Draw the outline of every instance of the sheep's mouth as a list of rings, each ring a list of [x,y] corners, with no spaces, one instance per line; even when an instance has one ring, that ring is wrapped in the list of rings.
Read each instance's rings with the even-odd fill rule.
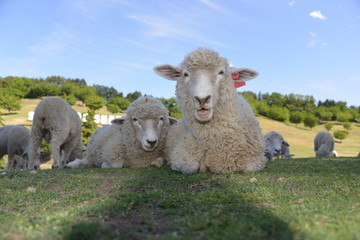
[[[196,110],[196,115],[195,113],[197,120],[198,120],[202,122],[207,121],[209,121],[212,117],[212,110],[210,109],[202,108],[198,110]]]

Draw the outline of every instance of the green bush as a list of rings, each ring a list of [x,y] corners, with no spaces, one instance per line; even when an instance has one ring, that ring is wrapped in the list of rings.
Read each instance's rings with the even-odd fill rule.
[[[296,124],[296,125],[300,123],[304,120],[304,114],[302,112],[296,111],[297,112],[292,112],[290,115],[290,119],[289,117],[290,122]]]
[[[113,114],[121,112],[120,111],[120,109],[118,105],[112,104],[107,104],[107,110]]]
[[[330,131],[332,129],[333,125],[333,123],[329,122],[324,125],[327,131]]]
[[[305,126],[310,128],[311,129],[316,126],[318,125],[318,119],[314,116],[310,116],[312,115],[308,116],[304,119],[304,124]]]
[[[271,119],[279,121],[284,122],[289,120],[289,110],[285,108],[276,106],[271,106],[269,109],[268,114],[267,112],[267,117],[271,118]]]
[[[352,128],[352,124],[349,122],[345,122],[344,124],[343,122],[343,126],[347,131],[348,134],[349,130],[353,129]]]
[[[341,143],[342,141],[342,140],[346,139],[348,135],[348,133],[344,131],[336,131],[335,130],[334,135],[335,138],[340,140]]]

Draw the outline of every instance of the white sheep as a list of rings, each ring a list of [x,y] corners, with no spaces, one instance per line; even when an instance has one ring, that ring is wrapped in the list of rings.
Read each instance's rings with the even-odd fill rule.
[[[172,169],[186,173],[193,173],[199,171],[208,171],[217,173],[234,172],[255,172],[264,168],[266,161],[264,154],[265,145],[259,124],[251,108],[244,98],[238,94],[234,86],[234,81],[245,81],[255,77],[259,74],[251,69],[237,68],[230,68],[228,60],[220,56],[217,52],[203,48],[199,48],[188,54],[179,66],[175,66],[166,64],[154,67],[154,71],[163,78],[177,81],[176,92],[178,103],[184,118],[175,125],[169,131],[166,147],[166,157]]]
[[[357,158],[360,158],[360,151],[357,156]]]
[[[163,165],[163,151],[166,135],[170,125],[176,121],[169,117],[168,111],[160,101],[151,97],[141,97],[132,103],[128,109],[125,117],[114,119],[111,125],[100,128],[92,135],[89,141],[85,160],[78,159],[65,165],[68,168],[86,168],[90,167],[115,168],[129,167],[130,168],[149,167],[152,165],[159,167]]]
[[[23,169],[26,167],[24,165],[27,161],[28,157],[28,153],[30,142],[30,130],[23,126],[9,125],[0,128],[0,160],[6,153],[8,156],[8,160],[7,165],[4,170],[7,171]],[[38,151],[41,155],[41,163],[44,163],[50,160],[49,154],[43,151],[42,152]]]
[[[330,132],[326,131],[319,131],[315,137],[314,142],[314,148],[316,155],[316,157],[336,157],[336,154],[334,154],[334,140],[333,136]]]
[[[51,144],[51,149],[53,160],[52,168],[63,168],[67,162],[83,156],[83,144],[81,140],[81,124],[79,116],[73,108],[63,99],[56,97],[49,97],[42,100],[35,109],[31,135],[28,170],[29,169],[39,168],[39,157],[36,151],[40,144],[43,138]]]
[[[264,138],[266,145],[265,156],[266,156],[268,160],[273,160],[274,157],[278,157],[291,158],[292,155],[290,153],[289,146],[290,146],[286,140],[285,140],[281,134],[275,131],[271,131],[264,136]]]

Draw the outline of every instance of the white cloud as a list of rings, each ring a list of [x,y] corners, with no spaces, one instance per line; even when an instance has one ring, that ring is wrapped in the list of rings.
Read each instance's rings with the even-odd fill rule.
[[[308,15],[316,19],[324,20],[327,19],[319,10],[317,11],[313,11]]]
[[[292,7],[296,6],[295,5],[296,0],[295,2],[294,0],[288,3],[288,5]]]

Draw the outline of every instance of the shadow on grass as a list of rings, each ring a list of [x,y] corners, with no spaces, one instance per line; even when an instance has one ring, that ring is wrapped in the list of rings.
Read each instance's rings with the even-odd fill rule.
[[[109,199],[97,207],[89,207],[84,213],[83,220],[69,227],[63,235],[65,239],[293,239],[294,235],[287,223],[272,214],[267,206],[263,205],[257,200],[246,196],[257,188],[240,189],[231,183],[230,175],[218,175],[201,173],[192,175],[186,175],[173,172],[167,169],[144,169],[132,172],[134,175],[124,182],[121,187],[115,190]]]

